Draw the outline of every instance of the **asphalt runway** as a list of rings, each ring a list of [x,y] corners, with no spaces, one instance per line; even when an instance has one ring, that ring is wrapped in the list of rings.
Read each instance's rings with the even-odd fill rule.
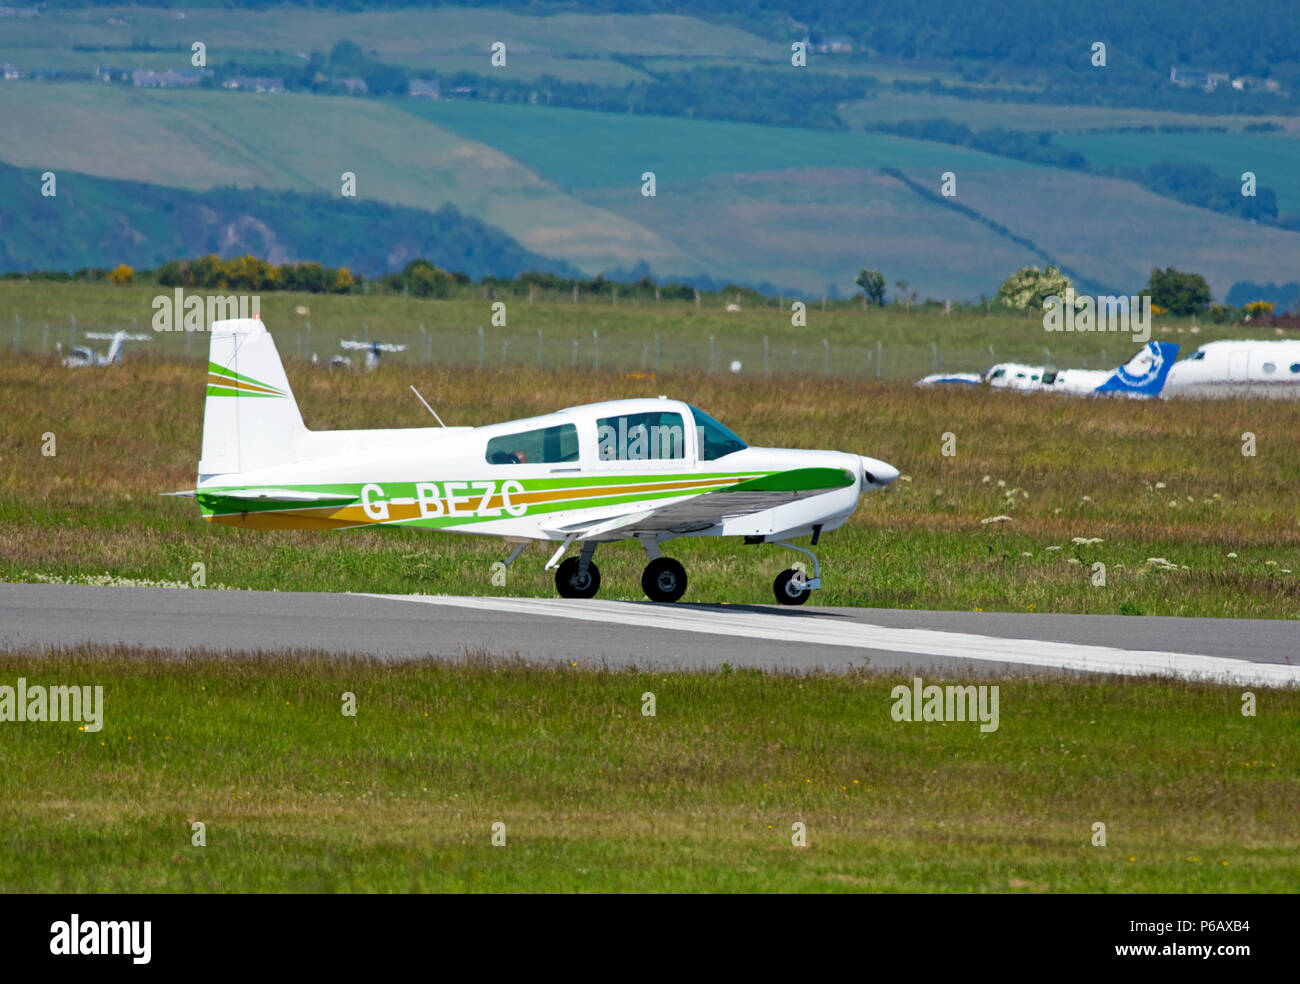
[[[396,659],[494,654],[540,662],[568,661],[587,666],[701,669],[730,665],[795,670],[870,667],[897,670],[965,672],[981,676],[1029,672],[1087,672],[1164,675],[1244,685],[1300,684],[1300,628],[1288,621],[920,611],[879,609],[721,605],[657,605],[646,602],[407,595],[378,595],[0,584],[0,648],[72,645],[89,641],[182,651],[195,648],[250,651],[307,648]]]

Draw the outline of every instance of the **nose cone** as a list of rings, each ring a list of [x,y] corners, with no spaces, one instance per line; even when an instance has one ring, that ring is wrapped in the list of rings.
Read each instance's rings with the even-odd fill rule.
[[[864,477],[864,481],[878,487],[884,487],[895,481],[899,476],[899,471],[891,465],[883,461],[865,456],[860,456]]]

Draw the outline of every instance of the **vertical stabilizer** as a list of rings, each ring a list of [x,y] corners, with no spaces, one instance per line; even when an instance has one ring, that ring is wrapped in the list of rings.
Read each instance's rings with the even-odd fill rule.
[[[306,430],[271,334],[259,319],[222,320],[212,323],[201,458],[198,471],[201,480],[211,475],[251,471],[296,460]]]

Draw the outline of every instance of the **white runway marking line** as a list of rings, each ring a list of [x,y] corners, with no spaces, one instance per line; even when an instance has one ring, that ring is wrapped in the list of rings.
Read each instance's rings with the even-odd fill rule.
[[[1244,685],[1286,685],[1300,682],[1300,666],[1251,662],[1223,657],[999,637],[926,629],[900,629],[859,622],[836,622],[829,618],[770,615],[750,612],[708,611],[591,600],[363,594],[368,597],[541,617],[563,618],[600,623],[809,644],[826,645],[1039,666],[1078,671],[1132,675],[1153,674]]]

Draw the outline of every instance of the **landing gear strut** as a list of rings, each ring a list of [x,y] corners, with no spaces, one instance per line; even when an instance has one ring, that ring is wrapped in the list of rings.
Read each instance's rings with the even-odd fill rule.
[[[779,604],[786,605],[801,605],[806,603],[814,590],[821,587],[820,567],[816,556],[810,550],[780,541],[770,541],[775,545],[784,547],[805,554],[813,560],[814,575],[809,579],[803,571],[793,568],[782,571],[777,577],[774,583],[774,593]]]
[[[598,567],[592,560],[596,543],[583,543],[579,557],[569,557],[557,567],[555,578],[556,587],[560,596],[566,598],[591,598],[595,596],[600,586],[600,573]]]

